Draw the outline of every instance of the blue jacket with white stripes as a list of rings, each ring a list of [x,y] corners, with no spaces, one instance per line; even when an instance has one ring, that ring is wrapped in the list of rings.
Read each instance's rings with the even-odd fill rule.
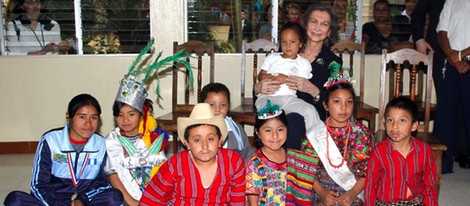
[[[102,192],[112,187],[107,181],[107,177],[103,169],[107,158],[105,143],[104,138],[100,135],[96,133],[91,136],[85,145],[82,152],[77,153],[70,142],[68,134],[68,127],[54,129],[47,132],[42,136],[35,155],[32,172],[31,185],[31,193],[45,205],[55,205],[55,201],[63,201],[64,196],[72,198],[75,192],[78,194],[76,198],[86,205],[97,195]],[[77,182],[76,189],[75,187],[72,178],[74,175]]]

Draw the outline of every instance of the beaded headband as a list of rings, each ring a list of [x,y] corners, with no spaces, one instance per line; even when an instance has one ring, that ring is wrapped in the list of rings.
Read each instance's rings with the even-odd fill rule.
[[[272,118],[278,116],[282,113],[282,111],[278,105],[271,105],[271,101],[269,100],[267,100],[266,106],[262,108],[260,108],[257,115],[258,117],[258,119],[262,119],[263,120]]]
[[[335,61],[334,61],[329,64],[330,76],[324,86],[328,89],[334,85],[340,83],[347,83],[351,84],[352,82],[351,78],[350,77],[350,69],[345,67],[344,67]]]

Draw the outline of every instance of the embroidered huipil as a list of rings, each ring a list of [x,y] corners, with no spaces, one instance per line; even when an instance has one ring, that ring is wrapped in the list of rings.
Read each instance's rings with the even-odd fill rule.
[[[132,138],[124,137],[120,135],[120,129],[116,127],[106,138],[106,147],[108,154],[108,164],[105,166],[105,170],[108,175],[116,173],[128,192],[134,199],[138,200],[141,198],[143,190],[148,182],[150,182],[151,176],[151,172],[154,166],[157,166],[167,159],[164,154],[165,153],[157,151],[153,153],[149,151],[152,147],[148,148],[142,139],[138,137]],[[126,148],[125,144],[133,144]],[[157,143],[156,139],[153,143]]]
[[[260,206],[267,205],[274,205],[272,206],[285,205],[286,203],[286,187],[287,183],[286,179],[287,173],[287,161],[282,163],[275,163],[270,160],[264,155],[260,149],[257,149],[253,155],[246,163],[246,172],[247,170],[246,179],[247,179],[246,192],[247,195],[256,195],[259,197],[258,202]]]
[[[293,205],[297,206],[306,205],[310,206],[312,202],[313,192],[313,184],[315,179],[319,158],[294,149],[287,149],[286,162],[280,164],[272,162],[266,158],[263,153],[259,150],[247,161],[247,192],[246,190],[247,195],[256,195],[259,197],[258,201],[259,205]],[[275,197],[271,194],[276,194],[276,197]],[[281,186],[277,188],[276,186]]]
[[[377,199],[384,202],[391,203],[413,199],[417,197],[421,197],[425,206],[438,205],[437,199],[436,182],[436,169],[431,149],[426,143],[412,137],[412,143],[411,148],[407,156],[403,157],[399,152],[394,149],[388,138],[377,145],[372,152],[369,162],[368,170],[365,185],[365,189],[366,205],[373,205]],[[408,187],[411,191],[412,195],[410,197],[406,197]]]
[[[347,146],[348,153],[346,153],[345,162],[352,173],[355,175],[356,179],[366,177],[367,166],[370,153],[372,149],[372,139],[368,128],[359,122],[355,122],[352,126],[352,132],[349,136],[349,142]],[[330,164],[327,162],[320,162],[316,177],[324,189],[337,191],[340,195],[347,192],[337,184],[334,181],[329,175],[325,169],[323,164]],[[345,131],[347,127],[341,127],[339,128],[334,128],[334,133],[338,133],[342,135],[336,136],[330,133],[332,138],[342,155],[344,151],[347,135]],[[317,155],[307,138],[302,143],[302,147],[305,152],[316,156]],[[321,203],[321,199],[315,192],[315,203]],[[357,197],[352,205],[357,205],[363,202]]]

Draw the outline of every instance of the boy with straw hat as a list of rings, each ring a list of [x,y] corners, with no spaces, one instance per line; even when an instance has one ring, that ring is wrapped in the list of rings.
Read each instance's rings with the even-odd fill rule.
[[[194,108],[189,117],[180,117],[177,121],[178,135],[180,139],[187,148],[186,150],[174,155],[163,164],[146,188],[140,202],[140,205],[217,205],[221,204],[240,205],[244,205],[245,197],[245,170],[243,158],[235,151],[219,148],[221,144],[226,138],[228,131],[223,117],[215,116],[212,111],[210,105],[206,103],[198,103]]]

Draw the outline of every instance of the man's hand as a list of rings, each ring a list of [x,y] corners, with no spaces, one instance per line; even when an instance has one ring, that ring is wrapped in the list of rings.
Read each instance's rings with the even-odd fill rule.
[[[452,64],[454,65],[454,66],[460,74],[464,74],[470,70],[470,64],[465,61],[458,61]]]
[[[427,43],[425,39],[420,39],[415,43],[416,45],[417,51],[424,54],[427,54],[428,49],[430,51],[434,51],[428,42]]]

